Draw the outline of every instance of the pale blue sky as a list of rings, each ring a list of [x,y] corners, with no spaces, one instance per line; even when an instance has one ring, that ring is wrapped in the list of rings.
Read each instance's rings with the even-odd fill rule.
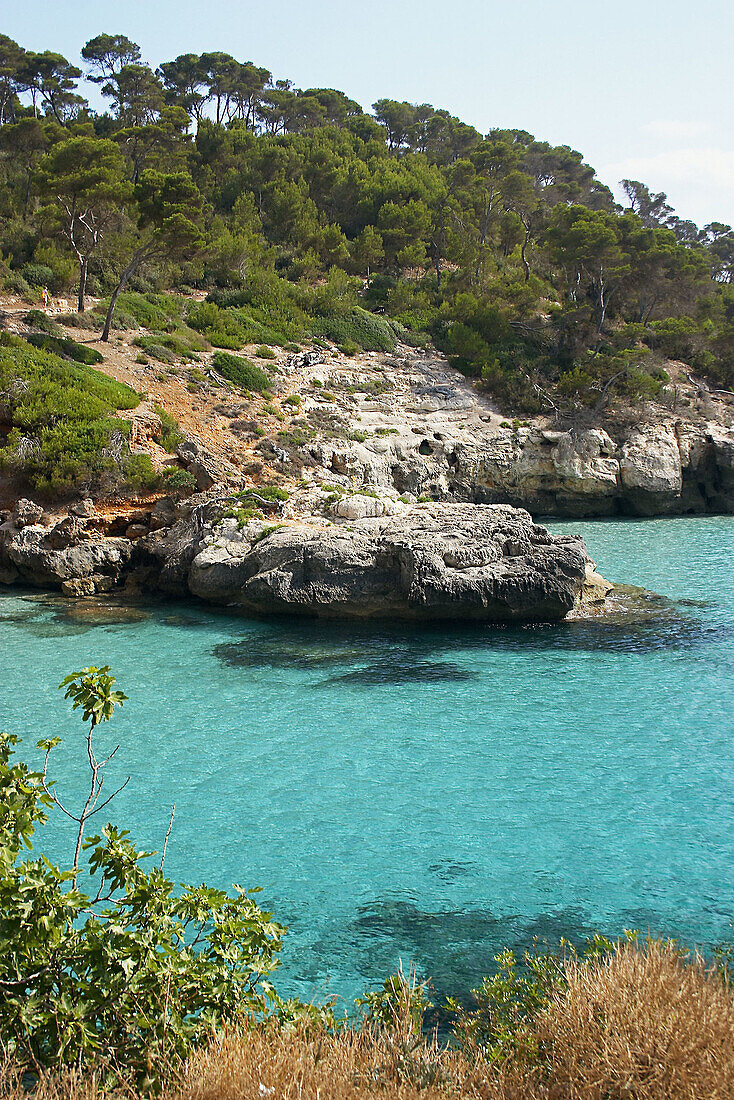
[[[268,67],[276,77],[289,77],[299,86],[338,87],[366,107],[381,96],[442,106],[483,131],[497,125],[528,129],[539,138],[576,147],[610,186],[624,176],[641,179],[655,190],[665,190],[680,216],[703,224],[714,219],[734,223],[734,131],[731,124],[734,86],[734,4],[729,0],[624,0],[612,6],[588,0],[452,0],[373,0],[368,4],[349,0],[273,0],[261,3],[215,0],[38,0],[21,4],[0,0],[0,28],[27,48],[58,50],[77,63],[83,42],[99,33],[125,33],[141,45],[144,57],[154,66],[181,53],[221,50]]]

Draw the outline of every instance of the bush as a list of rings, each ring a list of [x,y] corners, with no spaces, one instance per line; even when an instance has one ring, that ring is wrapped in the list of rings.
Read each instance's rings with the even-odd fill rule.
[[[132,291],[121,293],[117,301],[115,315],[117,327],[140,327],[157,331],[164,331],[182,324],[184,301],[177,296],[162,294],[145,294]],[[103,301],[94,306],[94,312],[102,315],[106,314],[109,302]],[[119,324],[120,315],[129,321],[127,325]]]
[[[258,345],[255,351],[255,354],[258,358],[270,360],[276,360],[276,353],[269,347],[265,345]]]
[[[160,487],[161,481],[161,476],[155,469],[148,454],[134,454],[127,458],[124,465],[126,483],[135,491],[151,491]]]
[[[77,814],[65,807],[79,826],[75,856],[62,868],[40,857],[24,858],[37,826],[46,822],[52,805],[63,805],[50,779],[11,759],[18,739],[0,734],[0,905],[3,916],[0,961],[0,1032],[5,1050],[25,1069],[102,1063],[109,1078],[132,1079],[148,1094],[192,1047],[207,1038],[224,1017],[234,1020],[261,1009],[269,987],[261,980],[274,969],[283,931],[240,887],[234,896],[203,886],[183,886],[177,893],[160,866],[145,865],[152,854],[138,851],[125,833],[109,823],[96,835],[88,836],[89,812],[99,804],[102,770],[92,771],[93,804]],[[91,667],[65,679],[61,686],[83,713],[91,763],[98,729],[127,697],[114,689],[108,667]],[[47,761],[62,739],[55,737],[39,742]],[[85,889],[89,876],[101,879],[102,889]]]
[[[3,285],[5,290],[16,294],[25,299],[32,299],[37,297],[33,292],[29,284],[23,276],[18,271],[11,271],[3,275]]]
[[[57,315],[57,320],[63,325],[69,327],[73,327],[88,331],[101,331],[103,324],[103,318],[93,311],[89,311],[81,314],[75,312],[59,315]],[[116,324],[117,322],[117,312],[116,314]]]
[[[36,309],[32,309],[23,317],[24,323],[33,328],[39,329],[50,336],[63,337],[63,330],[57,322],[41,310]]]
[[[173,466],[169,466],[163,470],[162,477],[164,486],[167,491],[182,491],[195,490],[197,485],[195,476],[189,471]]]
[[[353,345],[366,351],[394,351],[396,343],[396,326],[389,319],[372,314],[359,307],[344,316],[320,317],[315,319],[312,326],[313,335],[325,337],[341,347]]]
[[[192,329],[182,325],[174,333],[154,332],[150,335],[136,338],[134,342],[135,346],[140,347],[151,356],[165,362],[170,362],[177,357],[185,359],[198,359],[198,352],[203,352],[209,349],[209,344],[201,335]]]
[[[270,376],[263,370],[243,357],[232,355],[222,351],[216,351],[212,358],[212,366],[226,379],[245,389],[265,394],[271,392],[272,384]]]
[[[111,415],[118,410],[135,408],[140,397],[130,388],[84,365],[63,360],[16,337],[4,336],[0,339],[0,414],[12,427],[6,446],[0,450],[0,464],[22,469],[35,487],[55,492],[86,484],[115,465],[108,448],[114,435],[120,438],[120,449],[130,423]]]
[[[160,344],[154,338],[145,342],[145,352],[147,357],[155,359],[168,365],[173,365],[176,361],[176,354],[167,347]]]
[[[101,353],[96,349],[79,343],[67,337],[57,337],[44,334],[30,334],[26,339],[33,346],[53,353],[61,357],[67,358],[83,364],[92,365],[102,363],[104,359]]]
[[[53,288],[55,281],[54,271],[48,266],[41,264],[26,264],[21,273],[26,282],[31,286]]]
[[[159,405],[155,405],[154,409],[161,421],[162,429],[161,445],[169,453],[175,453],[179,444],[183,441],[184,437],[177,420]]]
[[[248,331],[232,310],[222,310],[215,304],[211,302],[204,302],[189,308],[187,319],[189,325],[204,336],[214,347],[238,350],[248,343]]]

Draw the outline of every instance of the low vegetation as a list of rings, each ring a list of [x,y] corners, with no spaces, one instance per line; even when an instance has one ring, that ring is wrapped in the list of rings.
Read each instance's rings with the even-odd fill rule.
[[[212,358],[212,366],[225,378],[243,389],[264,394],[270,393],[272,386],[270,375],[264,370],[244,357],[217,351]]]
[[[58,492],[99,482],[103,474],[120,475],[127,453],[126,437],[129,431],[129,422],[114,415],[118,410],[134,409],[139,403],[140,396],[130,388],[82,364],[71,363],[48,351],[34,347],[19,338],[3,335],[0,339],[0,420],[10,428],[6,443],[0,450],[2,468],[20,473],[42,492]]]

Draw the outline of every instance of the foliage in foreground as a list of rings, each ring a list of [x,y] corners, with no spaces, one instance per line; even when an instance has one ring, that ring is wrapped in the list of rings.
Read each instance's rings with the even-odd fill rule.
[[[108,668],[89,668],[69,677],[61,685],[90,726],[85,739],[91,774],[89,799],[77,815],[65,807],[48,775],[48,762],[60,738],[38,742],[46,754],[43,773],[12,760],[16,737],[0,735],[0,1038],[6,1050],[26,1068],[100,1065],[113,1075],[136,1078],[144,1088],[225,1020],[235,1020],[261,1006],[270,987],[264,979],[274,969],[284,929],[258,908],[250,893],[236,886],[234,895],[202,885],[176,887],[159,866],[151,865],[152,852],[137,851],[127,833],[107,823],[96,835],[88,836],[88,823],[111,799],[101,799],[104,768],[116,749],[99,756],[94,734],[126,697],[114,689]],[[47,810],[54,804],[78,823],[77,849],[69,866],[59,867],[42,856],[24,858],[36,827],[47,820]]]
[[[602,957],[565,962],[557,987],[526,1022],[515,1053],[499,1061],[471,1043],[445,1044],[421,1033],[411,1007],[415,991],[402,975],[395,975],[394,1013],[356,1028],[325,1028],[313,1019],[285,1026],[274,1017],[265,1022],[245,1021],[217,1032],[206,1045],[194,1053],[165,1092],[166,1100],[286,1100],[358,1100],[370,1096],[393,1100],[594,1100],[731,1100],[734,1077],[734,1003],[729,986],[697,958],[687,959],[672,945],[651,940],[643,944],[623,943]],[[99,1100],[99,1083],[92,1074],[66,1071],[41,1078],[34,1092],[34,1100]],[[6,1094],[10,1100],[23,1098],[19,1073],[8,1066]],[[118,1094],[137,1098],[137,1088]]]

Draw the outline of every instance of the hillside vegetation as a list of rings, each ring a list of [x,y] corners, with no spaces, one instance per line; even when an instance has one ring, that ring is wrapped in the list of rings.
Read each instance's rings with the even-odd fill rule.
[[[141,399],[132,389],[81,363],[62,358],[44,346],[48,337],[37,347],[20,339],[3,335],[0,339],[0,425],[5,424],[8,433],[4,445],[0,447],[0,470],[10,471],[20,466],[33,485],[41,491],[55,492],[99,480],[105,471],[124,470],[127,450],[126,442],[130,424],[115,415],[117,411],[134,409]]]
[[[0,224],[3,246],[0,276],[6,290],[37,302],[41,291],[77,295],[77,310],[63,319],[67,325],[100,330],[105,341],[113,324],[129,324],[129,303],[156,295],[163,308],[146,307],[143,353],[188,357],[211,346],[235,352],[250,343],[267,346],[330,340],[344,351],[393,349],[396,340],[419,344],[431,340],[459,369],[485,387],[508,412],[566,412],[653,396],[666,384],[665,358],[680,360],[716,387],[734,387],[734,231],[720,222],[700,228],[675,216],[664,194],[652,194],[641,181],[623,180],[628,205],[621,207],[576,150],[549,144],[522,130],[496,128],[484,135],[444,110],[380,98],[368,114],[344,93],[330,88],[298,89],[255,64],[222,53],[184,54],[153,69],[142,60],[140,47],[122,35],[99,34],[84,45],[79,66],[54,52],[35,53],[0,35]],[[83,96],[82,72],[100,88],[108,109],[95,114]],[[169,289],[207,293],[186,310],[164,305]],[[86,294],[105,299],[88,321]]]

